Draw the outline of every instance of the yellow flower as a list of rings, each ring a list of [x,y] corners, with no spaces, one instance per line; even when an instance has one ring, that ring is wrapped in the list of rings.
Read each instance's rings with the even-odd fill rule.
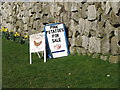
[[[28,38],[28,35],[25,35],[24,38]]]
[[[5,28],[3,26],[0,30],[0,32],[4,31]]]
[[[13,35],[16,36],[16,34]]]
[[[2,32],[2,29],[0,29],[0,32]]]
[[[6,32],[8,31],[8,28],[3,28],[3,31]]]
[[[14,30],[9,31],[12,32],[14,32]]]
[[[21,35],[17,32],[13,35],[15,36],[19,36]]]

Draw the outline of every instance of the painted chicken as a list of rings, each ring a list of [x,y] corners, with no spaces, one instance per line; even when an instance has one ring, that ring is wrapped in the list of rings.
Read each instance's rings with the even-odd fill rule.
[[[42,41],[38,42],[34,41],[34,45],[37,47],[41,45],[42,43]]]

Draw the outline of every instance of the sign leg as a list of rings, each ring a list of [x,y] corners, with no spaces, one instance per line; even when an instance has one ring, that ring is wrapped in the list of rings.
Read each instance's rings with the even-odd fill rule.
[[[37,52],[39,59],[40,57],[40,56],[38,52]]]
[[[32,64],[31,52],[30,53],[30,64]]]
[[[46,50],[44,50],[44,62],[46,62]]]

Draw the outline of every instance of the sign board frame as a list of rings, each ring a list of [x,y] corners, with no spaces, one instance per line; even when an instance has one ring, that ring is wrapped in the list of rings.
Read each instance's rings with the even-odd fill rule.
[[[30,58],[30,64],[32,64],[32,53],[37,53],[40,59],[40,56],[38,52],[39,52],[43,51],[44,53],[44,62],[46,62],[46,45],[45,41],[46,43],[45,34],[43,31],[43,33],[39,33],[30,35],[29,40],[30,44],[29,42],[29,46]],[[37,47],[36,48],[33,46],[33,42],[34,44],[36,43],[36,46],[38,43],[35,42],[35,39],[34,42],[32,40],[34,37],[37,37],[39,41],[40,34],[41,35],[43,35],[43,39],[45,40],[42,40],[42,41],[43,46],[42,46],[41,50],[39,45],[37,50]],[[33,49],[33,47],[34,47],[34,48]]]
[[[49,24],[45,25],[44,30],[45,34],[46,42],[47,47],[46,48],[48,57],[50,58],[57,58],[57,56],[55,57],[55,54],[53,57],[53,53],[58,53],[63,52],[65,51],[66,53],[66,55],[58,56],[59,57],[68,56],[70,53],[68,47],[68,38],[67,37],[65,25],[62,23],[52,23],[54,24]],[[52,26],[56,26],[57,25],[63,25],[63,27],[64,31],[63,29],[64,37],[63,36],[64,40],[63,40],[65,45],[65,49],[60,51],[55,51],[53,52],[51,49],[51,44],[50,42],[49,44],[50,40],[47,34],[47,27]]]

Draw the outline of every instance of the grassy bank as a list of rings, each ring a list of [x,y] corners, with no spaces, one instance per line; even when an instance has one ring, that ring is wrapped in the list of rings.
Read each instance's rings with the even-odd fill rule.
[[[48,63],[44,63],[43,60],[38,58],[37,54],[33,54],[33,63],[31,66],[29,63],[29,54],[28,49],[29,51],[28,45],[24,44],[23,45],[4,39],[3,38],[2,55],[2,77],[3,81],[2,84],[3,88],[117,88],[118,86],[118,64],[110,64],[110,63],[106,61],[106,62],[99,59],[94,59],[88,56],[73,56],[69,55],[68,57],[64,57],[55,59],[51,59],[46,62]]]

